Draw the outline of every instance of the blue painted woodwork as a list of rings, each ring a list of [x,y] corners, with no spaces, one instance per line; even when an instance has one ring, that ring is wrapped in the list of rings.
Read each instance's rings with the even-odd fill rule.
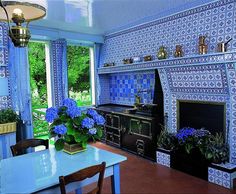
[[[59,176],[66,175],[89,166],[98,164],[104,161],[106,162],[106,166],[105,177],[114,175],[114,182],[113,186],[116,192],[114,193],[119,193],[119,163],[125,161],[127,158],[123,156],[116,154],[103,150],[88,145],[87,150],[83,152],[73,155],[69,155],[61,150],[57,152],[54,148],[10,158],[0,161],[0,179],[1,177],[0,186],[0,193],[30,193],[44,189],[59,184]],[[89,179],[87,179],[83,182],[69,185],[68,192],[74,190],[75,188],[82,187],[90,183],[94,182],[96,177]],[[59,193],[59,187],[55,188],[51,188],[50,193]]]
[[[119,170],[120,172],[119,164],[115,164],[117,165],[114,165],[114,172],[112,176],[111,175],[111,179],[112,185],[114,185],[112,188],[112,192],[113,194],[118,193],[120,193],[120,175]]]
[[[15,144],[16,142],[16,133],[7,133],[5,134],[1,134],[0,137],[0,160],[3,159],[7,158],[12,156],[11,149],[10,151],[10,146]]]
[[[8,78],[0,78],[0,86],[2,86],[0,92],[0,96],[8,96],[9,95],[8,86]]]
[[[76,32],[71,32],[69,29],[71,28],[67,28],[63,30],[62,29],[60,30],[53,28],[50,27],[52,26],[45,26],[43,27],[35,25],[30,25],[30,30],[32,37],[32,39],[37,40],[43,40],[45,41],[50,40],[54,40],[63,38],[73,42],[78,42],[78,44],[81,44],[87,46],[93,46],[91,45],[95,42],[98,43],[102,43],[104,42],[104,38],[102,35],[88,34],[84,34]]]

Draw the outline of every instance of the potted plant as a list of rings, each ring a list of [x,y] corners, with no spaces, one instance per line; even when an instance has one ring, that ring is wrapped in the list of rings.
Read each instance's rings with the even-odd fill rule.
[[[205,150],[205,156],[206,158],[214,163],[220,164],[218,163],[224,163],[229,161],[229,149],[228,144],[225,143],[224,137],[222,133],[216,133],[216,135],[211,137],[210,141],[209,141],[207,146]]]
[[[162,129],[157,139],[157,150],[156,154],[157,158],[157,163],[170,167],[171,153],[176,147],[177,143],[177,140],[174,133],[170,133],[166,127],[162,126],[161,127]]]
[[[178,147],[175,151],[172,156],[171,165],[171,167],[175,169],[180,170],[187,173],[207,180],[208,176],[208,166],[210,162],[208,159],[206,159],[204,154],[207,146],[211,137],[211,133],[207,130],[201,129],[196,129],[188,127],[185,128],[181,129],[180,129],[176,135],[176,137],[178,141]]]
[[[177,140],[174,133],[170,133],[167,128],[166,128],[162,126],[162,129],[157,139],[157,145],[158,149],[162,149],[170,151],[174,149],[177,143]]]
[[[89,109],[84,114],[73,99],[68,98],[63,100],[63,105],[57,108],[53,107],[47,109],[45,117],[46,121],[50,123],[49,131],[51,136],[57,138],[55,145],[56,150],[60,150],[64,149],[64,151],[68,153],[73,154],[86,149],[87,144],[90,139],[94,141],[102,137],[102,128],[106,120],[93,109]]]
[[[18,120],[18,115],[11,109],[4,109],[0,110],[0,134],[2,134],[14,132],[16,131],[16,123]]]

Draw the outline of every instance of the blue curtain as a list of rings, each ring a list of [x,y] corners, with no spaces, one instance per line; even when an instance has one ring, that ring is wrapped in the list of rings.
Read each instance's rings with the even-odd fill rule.
[[[20,116],[21,120],[17,129],[17,140],[32,138],[33,138],[32,115],[31,101],[30,80],[30,76],[28,58],[28,52],[27,48],[18,48],[14,47],[14,46],[10,40],[9,41],[8,45],[9,53],[9,65],[8,63],[10,76],[9,82],[11,90],[11,96],[12,108],[16,111],[18,111]]]
[[[53,101],[53,106],[60,106],[62,103],[63,99],[68,97],[68,79],[67,60],[67,43],[65,39],[59,39],[50,42],[51,54],[51,62],[53,70],[52,81],[53,89],[52,93]]]

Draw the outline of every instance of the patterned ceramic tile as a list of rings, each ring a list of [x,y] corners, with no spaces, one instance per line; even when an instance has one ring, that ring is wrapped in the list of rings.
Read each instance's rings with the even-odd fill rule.
[[[0,66],[0,78],[3,78],[7,77],[6,67]]]
[[[228,84],[226,74],[226,70],[225,65],[221,64],[221,65],[194,66],[194,67],[189,66],[185,67],[167,68],[166,67],[167,78],[168,76],[168,81],[171,92],[197,93],[220,94],[228,94]]]
[[[229,189],[231,188],[231,185],[230,181],[224,180],[222,182],[222,186]]]
[[[100,75],[99,77],[99,81],[98,83],[103,87],[97,87],[101,90],[97,91],[98,98],[99,100],[99,104],[107,104],[111,103],[110,92],[110,77],[108,76]]]
[[[233,180],[232,180],[234,177],[236,172],[229,173],[222,170],[220,170],[213,168],[209,167],[208,170],[208,181],[222,186],[231,189],[229,188],[233,188]],[[235,168],[235,164],[229,163],[225,163],[227,164],[221,164],[217,165],[220,166],[226,169],[228,169]]]
[[[110,88],[110,102],[113,103],[118,104],[133,105],[135,102],[135,95],[139,95],[141,98],[141,102],[144,103],[153,103],[154,86],[155,82],[155,75],[154,71],[143,71],[145,72],[137,73],[128,73],[112,74],[111,73],[109,82]]]
[[[10,108],[11,107],[11,103],[10,98],[9,96],[0,96],[0,109]]]
[[[231,108],[230,106],[231,112],[229,136],[231,138],[229,139],[230,147],[230,160],[232,163],[236,163],[236,126],[236,87],[235,83],[236,77],[235,64],[227,64],[228,76],[229,81],[230,99],[231,104],[230,102]]]
[[[159,151],[157,151],[156,154],[157,159],[157,163],[165,166],[170,167],[170,155]]]

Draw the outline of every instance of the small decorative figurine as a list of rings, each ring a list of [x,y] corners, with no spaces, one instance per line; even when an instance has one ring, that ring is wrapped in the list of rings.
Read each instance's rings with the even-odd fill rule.
[[[157,54],[157,58],[161,60],[162,59],[166,59],[167,57],[167,51],[166,51],[164,46],[161,46],[159,49],[158,53]]]
[[[144,61],[151,61],[152,60],[152,56],[150,55],[146,55],[148,56],[144,56]]]
[[[176,49],[174,55],[174,57],[183,57],[182,45],[176,45]]]
[[[206,38],[206,36],[199,36],[199,54],[207,54],[208,47],[205,42]]]
[[[228,43],[233,39],[231,37],[229,40],[224,43],[225,42],[218,43],[217,46],[217,52],[226,52],[227,50]]]

